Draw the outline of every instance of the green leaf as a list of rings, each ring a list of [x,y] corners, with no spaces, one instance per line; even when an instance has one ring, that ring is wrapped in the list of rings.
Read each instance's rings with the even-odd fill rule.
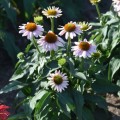
[[[17,67],[17,69],[13,75],[10,79],[10,81],[14,81],[21,78],[27,74],[28,72],[26,68],[25,70],[19,67],[18,69]]]
[[[5,9],[5,10],[7,14],[7,16],[11,21],[14,27],[16,28],[16,25],[15,27],[16,23],[16,17],[17,19],[16,14],[16,13],[15,9],[11,6],[10,0],[1,0],[0,2]]]
[[[57,93],[58,103],[59,103],[59,107],[63,110],[64,114],[70,118],[70,111],[75,109],[75,107],[72,99],[69,93],[67,92],[63,92],[61,93]]]
[[[74,63],[73,59],[71,58],[67,58],[67,61],[69,65],[69,69],[71,74],[74,75],[75,74]]]
[[[32,16],[33,12],[33,8],[35,1],[36,0],[23,0],[24,3],[25,13],[26,18],[30,18]]]
[[[57,60],[52,60],[52,61],[47,64],[47,65],[49,68],[49,69],[53,71],[59,68]]]
[[[108,58],[109,57],[110,57],[112,53],[115,54],[113,52],[120,43],[120,39],[117,38],[112,38],[113,39],[111,44],[110,45],[110,50]],[[114,33],[114,37],[115,37],[115,36],[114,32],[113,34],[110,35],[113,37],[113,35]],[[118,36],[117,35],[117,37],[118,37]]]
[[[76,77],[82,79],[83,80],[87,80],[85,75],[81,72],[76,72],[75,75]]]
[[[102,32],[104,37],[103,40],[104,41],[107,35],[108,30],[108,26],[104,26],[106,27],[102,28]]]
[[[86,107],[84,107],[82,112],[83,114],[83,118],[82,116],[83,120],[95,120],[93,115],[94,114],[90,111],[91,110]]]
[[[26,120],[27,116],[27,113],[18,113],[20,114],[10,116],[8,119],[9,120]]]
[[[44,104],[46,100],[51,94],[51,92],[46,92],[48,93],[45,93],[43,97],[39,100],[35,108],[36,109],[35,112],[35,116],[37,113],[38,115],[40,111]],[[50,98],[49,97],[49,99],[50,99]]]
[[[118,20],[116,16],[114,20],[113,18],[108,21],[107,24],[109,25],[114,24],[118,22],[119,22],[119,18]]]
[[[12,59],[15,64],[17,60],[17,57],[16,57],[20,50],[15,44],[15,38],[13,34],[3,31],[4,34],[1,39],[2,39],[4,47],[4,48],[8,53],[9,55]],[[1,31],[0,30],[0,32],[1,32]]]
[[[108,76],[111,81],[112,81],[112,79],[117,71],[120,69],[120,59],[116,57],[117,58],[113,57],[110,62],[109,65],[109,76]]]
[[[44,96],[44,95],[48,94],[47,95],[51,94],[49,92],[44,90],[40,90],[40,91],[36,93],[34,97],[32,99],[31,98],[29,102],[31,111],[32,113],[32,109],[33,111],[35,107],[38,100],[42,99]]]
[[[0,90],[0,94],[5,93],[11,92],[11,91],[20,89],[26,86],[28,84],[24,84],[18,81],[14,81],[10,83]]]
[[[120,80],[117,80],[117,85],[120,86]],[[119,93],[117,93],[120,98],[120,91],[117,92]]]
[[[82,116],[82,111],[84,103],[84,100],[82,94],[78,91],[74,91],[73,94],[74,99],[75,103],[76,115],[78,119],[79,120],[81,120]]]
[[[30,44],[29,43],[25,49],[25,53],[28,53],[29,52],[31,47],[32,47],[32,41]]]
[[[92,84],[92,88],[95,92],[100,94],[101,93],[111,93],[120,91],[120,87],[112,83],[106,83],[100,84],[95,82],[95,83]]]
[[[96,95],[86,94],[84,96],[85,99],[88,103],[91,102],[95,104],[99,107],[107,110],[107,104],[104,98],[100,96]]]

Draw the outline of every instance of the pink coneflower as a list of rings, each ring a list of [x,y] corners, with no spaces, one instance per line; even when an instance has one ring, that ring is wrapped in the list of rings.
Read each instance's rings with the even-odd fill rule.
[[[47,34],[40,39],[39,39],[37,43],[42,47],[45,52],[51,51],[54,50],[54,51],[58,50],[58,47],[63,47],[65,43],[62,38],[58,37],[54,32],[50,31],[47,33]]]
[[[28,22],[27,24],[23,24],[22,26],[19,26],[20,31],[18,32],[23,34],[21,35],[23,36],[27,36],[27,39],[31,39],[34,37],[32,36],[37,37],[40,35],[42,35],[42,34],[44,30],[42,26],[40,25],[38,25],[32,22]]]
[[[62,92],[66,87],[67,89],[68,83],[68,79],[65,73],[63,75],[63,73],[59,71],[55,71],[55,73],[51,73],[50,76],[51,77],[46,78],[49,80],[48,84],[55,90],[58,92]]]
[[[76,35],[76,34],[80,35],[82,32],[80,28],[80,25],[76,24],[76,22],[71,22],[73,21],[69,22],[63,26],[60,26],[62,27],[57,29],[62,31],[58,34],[61,36],[64,34],[65,34],[65,38],[68,39],[69,36],[72,40]]]
[[[91,57],[91,54],[95,52],[96,52],[96,47],[97,46],[93,45],[85,39],[83,40],[85,41],[75,42],[75,45],[77,45],[72,47],[73,54],[77,57],[83,57],[84,58]]]

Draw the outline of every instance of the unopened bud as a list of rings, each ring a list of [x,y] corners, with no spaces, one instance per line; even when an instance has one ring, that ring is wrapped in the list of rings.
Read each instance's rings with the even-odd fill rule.
[[[17,54],[17,58],[20,59],[24,59],[24,54],[25,53],[21,52]]]
[[[62,66],[66,64],[66,59],[64,58],[62,58],[58,60],[58,64]]]
[[[37,24],[41,24],[39,25],[43,24],[43,17],[41,16],[36,16],[38,17],[34,17],[34,22]]]

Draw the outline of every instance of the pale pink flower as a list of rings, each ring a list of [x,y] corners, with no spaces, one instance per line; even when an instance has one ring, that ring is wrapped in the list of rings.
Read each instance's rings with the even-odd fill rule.
[[[73,55],[75,55],[77,57],[83,57],[84,58],[91,57],[91,54],[95,52],[96,52],[96,47],[97,46],[93,45],[85,39],[83,40],[85,41],[75,42],[75,46],[72,47]]]
[[[42,36],[42,38],[37,41],[39,42],[37,42],[39,45],[40,46],[44,49],[42,50],[46,52],[50,51],[54,50],[54,51],[58,50],[58,47],[64,47],[65,42],[64,42],[62,38],[58,37],[54,32],[50,31],[44,36]]]
[[[65,34],[65,38],[68,39],[70,37],[72,39],[77,35],[75,34],[80,35],[82,33],[80,25],[79,25],[75,22],[71,22],[73,21],[69,22],[63,26],[60,26],[62,27],[57,29],[62,31],[58,34],[61,36]]]
[[[38,24],[31,22],[26,23],[28,24],[24,24],[21,26],[19,26],[19,30],[20,29],[19,33],[22,33],[22,36],[27,36],[27,39],[32,39],[33,37],[37,37],[41,35],[42,35],[43,31],[44,31],[43,26],[39,25],[36,25]]]
[[[57,92],[61,92],[66,89],[64,88],[67,88],[68,84],[68,79],[65,73],[63,73],[59,71],[55,71],[55,73],[51,73],[50,75],[47,79],[49,80],[48,83],[51,87],[53,89],[57,91]]]

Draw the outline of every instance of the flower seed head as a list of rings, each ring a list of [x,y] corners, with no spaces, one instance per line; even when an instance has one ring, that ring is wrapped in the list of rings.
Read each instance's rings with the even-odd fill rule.
[[[57,37],[55,33],[53,32],[48,32],[45,37],[46,42],[51,43],[55,43],[57,41]]]
[[[25,29],[32,32],[32,31],[36,30],[37,27],[35,23],[31,22],[27,24],[26,23]]]
[[[62,77],[60,75],[56,75],[56,77],[55,75],[53,79],[54,81],[57,85],[60,85],[63,81]]]
[[[80,49],[85,51],[89,50],[90,46],[91,45],[87,42],[83,42],[85,41],[81,42],[80,41],[79,47]]]
[[[66,23],[64,27],[66,31],[71,32],[75,30],[76,28],[75,24],[71,23],[68,23],[67,25]]]

